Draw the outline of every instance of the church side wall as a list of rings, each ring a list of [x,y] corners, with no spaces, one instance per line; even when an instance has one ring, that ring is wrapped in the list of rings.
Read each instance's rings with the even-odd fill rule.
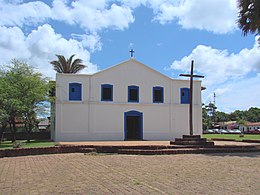
[[[89,99],[89,77],[85,75],[61,74],[57,74],[56,77],[56,116],[55,141],[65,141],[80,140],[81,136],[86,134],[88,132],[89,118],[89,107],[88,103]],[[69,83],[82,83],[82,101],[69,101]]]

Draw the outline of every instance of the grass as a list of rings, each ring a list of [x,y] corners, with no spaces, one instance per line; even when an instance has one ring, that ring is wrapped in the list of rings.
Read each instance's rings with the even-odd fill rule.
[[[20,142],[21,144],[21,148],[25,148],[38,147],[48,147],[55,146],[55,142],[48,141],[44,141],[32,140],[28,143],[27,144],[27,140],[19,140],[16,142]],[[0,147],[0,149],[12,149],[13,147],[13,143],[10,141],[3,141],[5,142],[1,142]]]
[[[216,138],[228,139],[243,140],[243,139],[250,140],[260,140],[260,134],[245,134],[244,137],[240,137],[240,134],[203,134],[203,136],[201,137],[209,139]]]

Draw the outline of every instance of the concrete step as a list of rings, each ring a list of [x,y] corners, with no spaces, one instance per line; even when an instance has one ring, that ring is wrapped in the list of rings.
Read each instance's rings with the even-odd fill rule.
[[[201,138],[201,135],[183,135],[183,138]]]
[[[214,146],[214,142],[197,141],[187,141],[182,140],[178,141],[171,141],[170,144],[173,145],[197,145],[201,146],[199,145],[206,146]]]
[[[175,141],[196,141],[205,142],[208,140],[205,138],[175,138]]]

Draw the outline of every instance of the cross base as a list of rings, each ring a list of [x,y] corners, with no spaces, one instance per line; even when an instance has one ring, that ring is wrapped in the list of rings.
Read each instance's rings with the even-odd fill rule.
[[[201,135],[183,135],[182,138],[176,138],[175,141],[171,141],[170,144],[173,145],[178,145],[198,147],[212,147],[214,146],[214,142],[210,142],[205,138],[201,138]]]

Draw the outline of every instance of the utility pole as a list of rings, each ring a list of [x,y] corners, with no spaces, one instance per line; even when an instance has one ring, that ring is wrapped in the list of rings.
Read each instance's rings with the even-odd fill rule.
[[[214,98],[214,105],[216,105],[216,101],[215,100],[216,96],[215,91],[213,96]]]

